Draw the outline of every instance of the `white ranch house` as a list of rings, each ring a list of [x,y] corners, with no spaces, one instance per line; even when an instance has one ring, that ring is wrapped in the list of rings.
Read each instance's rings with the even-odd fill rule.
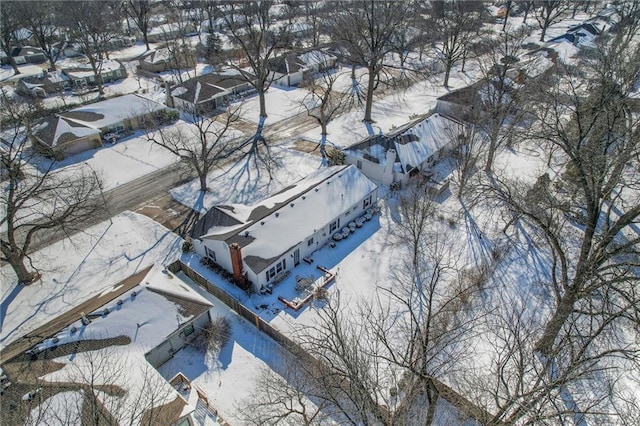
[[[406,183],[410,177],[419,172],[424,171],[433,165],[446,151],[454,148],[458,136],[463,130],[462,124],[458,121],[438,113],[434,113],[416,119],[386,134],[373,135],[345,150],[345,162],[355,166],[367,176],[386,185],[390,185],[395,182]]]
[[[377,186],[366,177],[354,166],[335,166],[318,170],[274,195],[253,206],[237,205],[220,205],[209,210],[194,227],[192,239],[196,251],[233,274],[235,283],[245,288],[251,285],[254,291],[264,291],[287,274],[305,258],[326,244],[334,233],[365,213],[377,201]]]

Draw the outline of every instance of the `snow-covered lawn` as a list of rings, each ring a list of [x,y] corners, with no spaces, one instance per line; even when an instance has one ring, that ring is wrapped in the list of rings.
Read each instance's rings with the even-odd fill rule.
[[[138,131],[125,139],[121,139],[114,145],[107,143],[101,148],[89,150],[78,154],[73,155],[55,163],[54,167],[57,173],[67,174],[70,179],[77,173],[77,164],[80,163],[94,170],[102,180],[104,185],[103,190],[109,190],[155,171],[162,169],[178,161],[178,157],[158,145],[148,141],[142,132]],[[49,160],[41,159],[39,167],[44,168],[49,167]]]
[[[234,424],[237,417],[243,411],[242,402],[250,397],[262,370],[270,368],[276,371],[284,371],[286,359],[282,357],[283,349],[273,341],[208,293],[200,290],[204,296],[215,306],[210,310],[212,318],[225,317],[231,321],[231,331],[229,339],[220,349],[218,353],[205,353],[188,346],[177,352],[173,358],[159,368],[159,372],[168,380],[180,371],[191,381],[204,390],[209,400],[218,411],[222,418]]]
[[[321,166],[321,161],[319,157],[307,154],[284,147],[274,146],[270,149],[273,156],[279,161],[279,165],[273,170],[273,180],[266,170],[254,167],[253,159],[241,160],[223,168],[219,168],[210,173],[208,177],[208,186],[210,190],[205,194],[199,193],[199,183],[197,179],[175,188],[170,191],[172,197],[181,203],[203,213],[215,205],[229,203],[251,205],[271,195],[290,184],[300,179]]]
[[[13,271],[7,264],[0,267],[0,278],[2,282],[0,344],[6,345],[73,307],[110,288],[122,280],[154,263],[169,264],[180,256],[182,239],[149,218],[135,213],[125,212],[108,221],[102,222],[84,231],[34,253],[31,258],[42,274],[42,280],[28,286],[13,284]]]
[[[362,122],[364,115],[364,110],[360,108],[350,111],[334,119],[328,126],[328,141],[339,147],[348,147],[360,141],[371,134],[385,133],[410,121],[414,115],[427,113],[434,108],[438,97],[443,95],[450,91],[463,87],[479,79],[479,71],[476,64],[469,62],[463,74],[458,66],[454,67],[450,79],[450,89],[443,88],[441,79],[421,81],[404,90],[399,90],[385,96],[374,98],[372,113],[373,123],[370,128]],[[303,138],[315,141],[320,140],[321,129],[319,126],[302,134]]]
[[[271,85],[265,95],[266,110],[268,116],[266,124],[272,124],[306,111],[301,105],[302,101],[307,94],[307,90],[294,87],[287,87],[275,85]],[[259,97],[256,95],[234,104],[235,105],[240,105],[242,118],[257,124],[259,120],[260,111],[259,102]]]

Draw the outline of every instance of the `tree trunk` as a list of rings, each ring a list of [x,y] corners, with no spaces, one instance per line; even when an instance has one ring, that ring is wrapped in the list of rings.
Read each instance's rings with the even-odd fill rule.
[[[428,426],[434,424],[434,419],[438,401],[440,395],[429,379],[428,391],[427,389],[428,394],[428,398],[429,402],[425,420],[425,425]]]
[[[553,344],[561,329],[574,309],[573,309],[576,298],[575,294],[571,291],[568,291],[561,299],[551,319],[547,322],[542,336],[535,345],[535,350],[548,357],[552,355]]]
[[[505,32],[507,23],[510,13],[511,9],[511,5],[512,1],[510,0],[508,0],[506,3],[506,12],[502,28],[502,32]]]
[[[543,26],[541,35],[540,40],[542,42],[544,42],[544,40],[548,26],[548,25],[545,21],[545,24]]]
[[[491,140],[489,147],[487,158],[484,170],[488,173],[492,171],[492,168],[495,156],[496,150],[496,144],[492,141]]]
[[[452,64],[448,63],[445,66],[445,70],[444,87],[448,88],[450,73],[452,66]]]
[[[147,52],[148,51],[150,50],[150,46],[149,44],[147,32],[144,32],[143,35],[143,39],[145,43],[146,47]]]
[[[17,277],[18,282],[25,285],[34,282],[40,275],[35,271],[29,271],[26,266],[24,262],[24,256],[14,250],[12,250],[5,248],[5,244],[3,241],[3,254],[14,271]]]
[[[373,123],[372,116],[372,112],[373,96],[376,76],[370,69],[368,73],[369,75],[366,97],[365,111],[365,115],[363,121],[366,123]]]
[[[321,126],[322,127],[320,143],[320,151],[322,158],[322,162],[323,166],[328,164],[326,150],[326,146],[327,134],[326,123],[322,123]]]
[[[263,87],[261,90],[258,90],[259,97],[260,117],[262,124],[264,124],[264,120],[262,120],[263,116],[266,120],[267,115],[266,108],[266,106],[265,91]]]
[[[10,55],[8,55],[10,64],[12,67],[15,75],[21,74],[20,70],[18,68],[14,58]]]
[[[200,189],[201,192],[207,192],[207,175],[206,171],[202,171],[199,175]]]

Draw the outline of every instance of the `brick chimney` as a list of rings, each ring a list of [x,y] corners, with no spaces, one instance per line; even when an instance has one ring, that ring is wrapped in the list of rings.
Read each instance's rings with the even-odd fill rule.
[[[243,262],[241,249],[240,245],[236,243],[232,243],[229,247],[230,254],[232,266],[232,270],[235,283],[240,287],[244,287],[245,279],[243,273]]]

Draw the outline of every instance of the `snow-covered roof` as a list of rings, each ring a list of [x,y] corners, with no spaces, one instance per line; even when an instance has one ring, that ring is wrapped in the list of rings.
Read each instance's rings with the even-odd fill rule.
[[[51,116],[41,123],[35,126],[33,133],[42,143],[52,147],[60,146],[78,139],[92,135],[99,135],[100,131],[96,129],[63,117],[57,116]]]
[[[149,30],[148,35],[165,34],[171,34],[182,31],[188,31],[192,28],[191,24],[187,24],[186,26],[176,22],[170,22],[172,23],[167,23],[159,25],[154,27]]]
[[[216,227],[200,239],[223,239],[229,243],[237,242],[242,248],[243,257],[249,266],[256,274],[269,265],[268,261],[283,254],[346,211],[377,188],[374,184],[354,166],[350,165],[329,167],[318,170],[274,195],[253,206],[236,205],[223,207],[228,215],[244,223],[244,226],[232,225],[225,227]]]
[[[171,96],[196,104],[206,102],[224,93],[228,93],[239,87],[246,85],[248,81],[242,75],[236,74],[214,73],[209,73],[189,79],[171,89]],[[247,74],[252,80],[253,76]]]
[[[63,70],[70,78],[74,78],[79,79],[94,76],[94,73],[91,67],[87,66],[81,67],[76,67],[65,69]],[[97,64],[103,74],[113,71],[124,67],[120,62],[113,60],[104,60],[101,64]]]
[[[329,61],[338,59],[335,56],[320,50],[312,50],[307,52],[299,54],[297,58],[307,66],[321,65]]]
[[[418,166],[430,157],[451,143],[460,132],[460,124],[455,121],[440,114],[436,113],[416,124],[395,138],[394,143],[396,151],[405,171],[409,171],[410,167],[414,167]]]
[[[157,346],[176,330],[178,318],[183,323],[193,318],[197,313],[192,309],[187,310],[175,300],[183,300],[191,306],[199,306],[200,314],[212,306],[210,302],[192,289],[179,278],[156,263],[151,268],[138,285],[128,289],[124,283],[118,288],[112,289],[112,299],[88,312],[87,316],[93,320],[89,325],[83,326],[80,319],[69,323],[66,327],[35,346],[40,350],[46,349],[54,345],[53,338],[57,338],[56,345],[82,340],[97,339],[105,339],[110,337],[129,336],[136,351],[145,353]],[[71,333],[71,328],[82,329],[82,333]],[[108,315],[102,315],[106,308],[109,312]],[[144,327],[137,327],[137,324],[144,324]]]
[[[113,346],[107,350],[108,356],[126,360],[127,374],[111,374],[100,376],[97,380],[109,380],[109,382],[97,384],[118,386],[126,391],[123,401],[124,405],[140,403],[140,394],[154,394],[157,400],[149,401],[149,406],[141,408],[146,409],[172,403],[184,408],[177,412],[184,415],[194,410],[196,406],[189,406],[168,382],[164,380],[156,370],[146,363],[145,354],[159,345],[182,324],[210,309],[212,304],[194,290],[177,276],[172,274],[159,265],[154,265],[142,279],[139,285],[123,284],[109,293],[107,302],[86,312],[86,316],[92,322],[84,325],[77,312],[72,318],[76,320],[68,323],[62,329],[36,346],[34,351],[39,352],[56,346],[89,340],[103,340],[111,338],[129,338],[129,344]],[[91,358],[99,355],[79,350],[73,358],[65,357],[58,359],[64,366],[60,369],[43,377],[52,382],[65,382],[78,373],[81,379],[84,368],[90,368]],[[121,417],[135,408],[120,410],[110,413],[116,417]],[[145,389],[150,385],[161,389]],[[47,406],[44,411],[50,411]]]
[[[352,155],[374,161],[382,165],[386,164],[386,153],[388,149],[395,149],[397,156],[405,172],[419,165],[446,146],[451,144],[461,129],[461,123],[439,113],[435,113],[428,116],[419,118],[405,124],[387,134],[380,134],[371,136],[353,146],[348,150]]]
[[[60,115],[66,118],[92,128],[102,128],[119,123],[126,119],[142,116],[151,113],[167,108],[167,107],[149,99],[135,94],[126,95],[87,105],[76,108]]]
[[[46,72],[38,74],[22,77],[19,81],[26,87],[31,88],[44,86],[47,84],[53,84],[58,83],[69,80],[66,74],[59,70],[57,71]]]
[[[168,48],[161,48],[151,52],[144,58],[144,62],[152,64],[156,64],[164,62],[170,61],[172,56]]]

